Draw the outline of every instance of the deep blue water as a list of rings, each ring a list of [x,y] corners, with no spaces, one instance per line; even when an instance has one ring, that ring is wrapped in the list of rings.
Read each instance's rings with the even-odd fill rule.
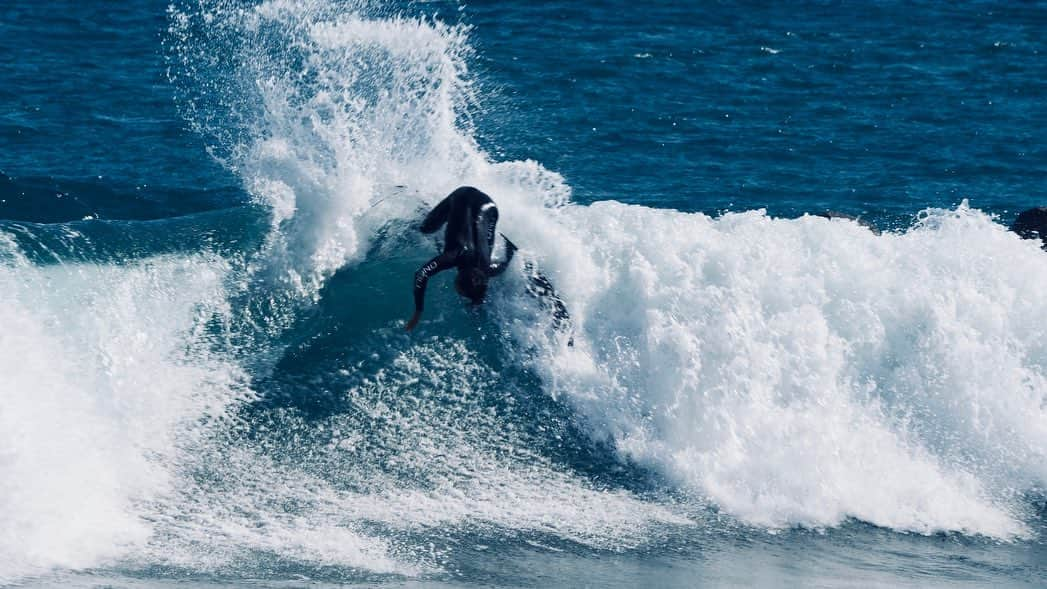
[[[1047,293],[1047,255],[1004,229],[1019,211],[1046,203],[1047,3],[698,3],[222,1],[10,2],[0,8],[0,532],[0,586],[321,586],[356,583],[420,586],[1042,586],[1047,578]],[[479,309],[460,305],[445,278],[433,279],[422,327],[407,335],[411,274],[439,245],[412,229],[425,209],[461,183],[488,190],[502,211],[500,226],[554,282],[572,315],[573,345],[551,327],[547,309],[527,296],[518,262]],[[808,216],[828,210],[855,215],[886,230],[877,236],[854,223]]]
[[[963,3],[952,7],[933,3],[873,3],[821,2],[776,6],[772,3],[707,4],[604,2],[588,7],[586,3],[502,4],[472,8],[480,59],[510,118],[506,124],[503,111],[491,116],[490,142],[511,158],[533,157],[566,175],[580,196],[711,212],[765,207],[777,214],[795,214],[824,207],[901,218],[929,205],[954,204],[969,197],[974,205],[1000,213],[1042,204],[1043,145],[1035,131],[1043,125],[1045,11],[1042,4]]]

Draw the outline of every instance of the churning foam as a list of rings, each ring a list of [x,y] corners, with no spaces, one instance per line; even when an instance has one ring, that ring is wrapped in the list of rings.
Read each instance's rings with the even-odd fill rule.
[[[712,498],[723,510],[753,524],[831,526],[851,517],[895,529],[922,532],[953,530],[1007,538],[1024,534],[1021,496],[1047,482],[1047,341],[1040,326],[1047,324],[1047,258],[1035,243],[1021,241],[982,213],[966,208],[930,211],[907,233],[877,236],[854,223],[813,217],[775,221],[760,211],[712,217],[609,203],[570,208],[558,217],[573,241],[547,256],[578,324],[577,349],[547,355],[547,373],[556,393],[566,395],[623,454],[656,467]]]
[[[571,192],[560,176],[531,161],[491,163],[477,145],[468,115],[478,102],[468,64],[467,27],[422,17],[372,16],[383,10],[366,1],[272,0],[248,7],[224,0],[200,0],[185,10],[171,8],[172,81],[180,88],[188,121],[210,142],[211,151],[241,176],[254,200],[272,212],[272,232],[253,269],[300,297],[312,298],[330,273],[365,256],[375,232],[391,221],[417,218],[457,186],[474,183],[499,195],[499,205],[542,232],[542,208],[566,204]],[[206,56],[218,53],[227,57],[218,64]]]
[[[210,317],[223,314],[225,264],[205,256],[186,258],[162,257],[112,267],[70,263],[36,268],[22,258],[13,242],[3,235],[3,263],[0,267],[0,388],[0,522],[0,581],[60,567],[83,567],[121,556],[150,539],[151,525],[142,517],[146,504],[170,490],[169,464],[179,461],[179,448],[198,434],[204,421],[221,418],[228,403],[243,396],[238,369],[211,356],[204,325]]]

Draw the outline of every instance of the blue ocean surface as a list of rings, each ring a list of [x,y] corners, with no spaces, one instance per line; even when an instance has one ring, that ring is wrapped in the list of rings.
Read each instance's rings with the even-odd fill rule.
[[[915,587],[1043,587],[1047,577],[1047,252],[1006,229],[1020,211],[1047,204],[1047,4],[971,2],[487,2],[326,0],[6,1],[0,16],[0,586],[27,587],[678,587],[705,586]],[[439,249],[441,239],[417,232],[419,219],[441,198],[462,184],[480,187],[499,204],[499,228],[521,248],[480,307],[461,304],[445,274],[432,279],[421,326],[407,334],[413,272]],[[531,296],[525,266],[547,275],[571,316],[559,329],[548,300]],[[820,216],[831,209],[862,221]]]

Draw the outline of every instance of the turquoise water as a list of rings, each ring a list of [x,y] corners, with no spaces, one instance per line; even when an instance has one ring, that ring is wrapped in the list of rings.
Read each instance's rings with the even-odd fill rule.
[[[154,587],[391,585],[396,586],[1042,586],[1047,575],[1047,334],[1047,255],[1005,229],[1019,211],[1043,204],[1047,7],[1041,3],[804,3],[798,6],[603,2],[396,3],[307,0],[95,3],[13,1],[0,10],[0,464],[0,586]],[[439,246],[413,226],[438,199],[463,183],[479,186],[499,203],[500,229],[520,245],[519,259],[478,309],[460,304],[444,275],[433,280],[422,325],[407,335],[412,273]],[[525,289],[524,260],[550,277],[573,317],[573,346]],[[856,216],[884,230],[815,215],[829,209]]]

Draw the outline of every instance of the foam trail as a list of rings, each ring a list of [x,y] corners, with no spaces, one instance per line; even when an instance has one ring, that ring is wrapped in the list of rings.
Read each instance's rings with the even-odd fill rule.
[[[262,575],[271,553],[303,563],[350,567],[381,573],[416,574],[420,567],[391,558],[389,541],[361,533],[337,511],[332,487],[298,469],[285,469],[228,437],[244,427],[236,411],[254,397],[246,375],[231,357],[229,288],[240,283],[228,261],[211,255],[161,256],[110,266],[69,262],[46,266],[31,266],[8,235],[0,233],[4,265],[0,266],[0,318],[7,328],[0,335],[0,387],[5,397],[0,409],[0,534],[0,584],[63,570],[173,566],[199,572],[232,570],[245,575],[245,562],[257,564]],[[286,509],[292,505],[314,504],[307,515]]]

